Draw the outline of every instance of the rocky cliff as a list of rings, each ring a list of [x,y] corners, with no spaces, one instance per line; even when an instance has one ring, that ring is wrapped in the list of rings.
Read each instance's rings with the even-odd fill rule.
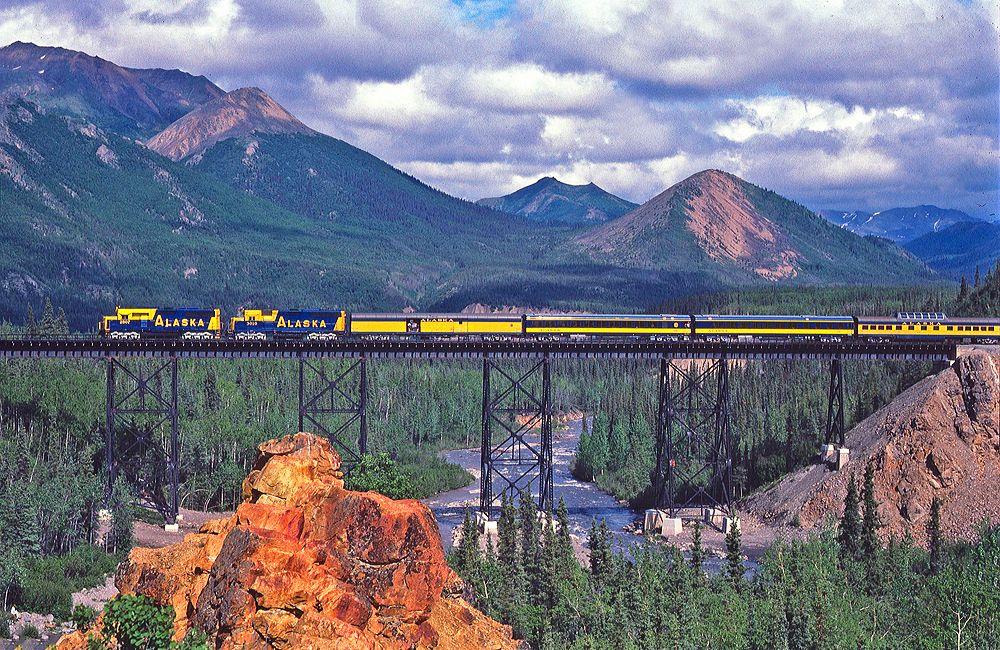
[[[766,521],[787,523],[798,513],[801,524],[807,528],[823,522],[828,516],[841,517],[847,482],[852,472],[860,483],[868,461],[874,462],[875,494],[883,523],[882,536],[912,534],[917,543],[926,544],[925,530],[932,500],[937,497],[942,505],[942,529],[948,539],[974,539],[977,524],[983,517],[996,524],[1000,517],[1000,350],[964,349],[953,366],[916,384],[853,429],[846,439],[852,458],[844,470],[834,472],[820,464],[794,473],[775,486],[751,498],[745,508]]]
[[[119,568],[115,583],[122,594],[142,594],[175,611],[175,639],[181,639],[192,625],[202,629],[216,648],[303,648],[329,650],[517,648],[508,628],[481,614],[461,598],[463,582],[445,563],[436,522],[428,507],[416,501],[394,501],[375,493],[345,491],[338,456],[326,440],[304,433],[261,444],[259,462],[243,484],[244,500],[232,517],[206,523],[198,533],[186,535],[182,543],[158,550],[136,548]],[[86,630],[60,639],[59,650],[86,648]]]

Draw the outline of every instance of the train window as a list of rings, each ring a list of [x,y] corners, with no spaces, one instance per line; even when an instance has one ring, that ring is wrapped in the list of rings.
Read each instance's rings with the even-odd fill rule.
[[[922,325],[921,328],[922,331],[926,331],[928,329],[927,325]]]
[[[902,331],[903,327],[902,325],[897,325],[895,326],[897,331]]]

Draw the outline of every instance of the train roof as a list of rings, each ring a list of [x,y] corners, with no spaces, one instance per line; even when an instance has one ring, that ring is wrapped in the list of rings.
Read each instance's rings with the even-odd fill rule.
[[[522,314],[500,313],[420,313],[415,312],[411,313],[351,313],[352,320],[408,320],[412,319],[431,320],[491,321],[504,321],[521,320]]]
[[[976,325],[980,325],[984,324],[1000,326],[1000,319],[990,318],[964,317],[949,317],[942,320],[936,320],[928,319],[924,320],[914,319],[901,319],[895,316],[890,317],[880,316],[863,316],[858,318],[859,323],[868,324],[888,324],[911,323],[945,324],[948,325],[963,325],[967,324]]]
[[[847,316],[794,315],[729,315],[707,314],[694,315],[695,320],[701,319],[708,320],[728,320],[755,321],[820,321],[853,322],[853,317]]]
[[[548,314],[526,314],[526,317],[532,319],[577,319],[584,320],[607,319],[685,319],[691,318],[687,315],[663,314],[593,314],[589,313],[577,314],[568,314],[550,313]]]

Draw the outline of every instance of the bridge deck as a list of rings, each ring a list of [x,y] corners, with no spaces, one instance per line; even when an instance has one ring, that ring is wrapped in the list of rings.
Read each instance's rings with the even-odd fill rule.
[[[957,345],[953,342],[898,341],[888,342],[853,340],[839,342],[785,341],[687,341],[669,342],[586,340],[562,341],[507,340],[502,341],[369,340],[304,341],[290,340],[255,341],[214,340],[206,341],[154,340],[125,341],[88,338],[35,339],[0,339],[0,358],[96,358],[119,357],[238,358],[357,358],[434,358],[457,359],[508,358],[659,359],[717,359],[723,357],[734,359],[881,359],[950,360],[955,358]]]

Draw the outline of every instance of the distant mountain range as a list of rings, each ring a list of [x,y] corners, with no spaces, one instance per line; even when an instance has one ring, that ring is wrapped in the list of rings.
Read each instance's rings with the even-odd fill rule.
[[[8,99],[22,97],[53,111],[85,119],[99,127],[133,138],[144,139],[160,131],[196,107],[223,95],[224,91],[202,76],[195,76],[176,70],[124,68],[105,60],[79,52],[56,47],[42,47],[29,43],[16,42],[0,49],[0,98]]]
[[[981,274],[985,274],[987,270],[1000,262],[1000,223],[990,223],[982,221],[964,221],[952,225],[940,231],[926,234],[906,244],[905,248],[926,262],[941,274],[957,278],[964,276],[971,281],[978,267]]]
[[[979,221],[961,210],[945,209],[930,205],[922,205],[908,208],[895,208],[873,213],[857,211],[853,212],[845,212],[829,210],[820,210],[819,214],[833,223],[862,236],[873,235],[891,240],[901,244],[911,241],[928,233],[941,231],[957,223]]]
[[[594,186],[568,186],[553,179],[531,190],[554,210],[545,220],[498,211],[446,195],[350,144],[310,130],[258,88],[240,89],[227,94],[203,78],[176,71],[130,70],[68,50],[16,44],[0,50],[0,86],[9,91],[0,107],[0,223],[6,240],[0,259],[0,318],[23,321],[26,302],[39,306],[46,296],[65,309],[76,327],[91,327],[98,314],[122,305],[214,305],[231,312],[243,306],[316,306],[377,309],[459,310],[472,303],[596,310],[635,310],[687,293],[749,285],[856,283],[912,284],[937,277],[910,253],[883,239],[858,237],[790,201],[721,171],[705,171],[677,184],[645,204],[605,223],[563,222],[581,196],[622,210],[630,205]],[[61,71],[58,79],[38,70],[21,71],[51,59]],[[148,147],[133,140],[144,133]],[[609,216],[611,208],[589,205]]]
[[[619,217],[639,206],[607,192],[593,183],[582,185],[572,185],[561,182],[552,177],[545,177],[534,183],[502,197],[480,199],[477,204],[543,222],[560,222],[582,224],[602,223]]]

